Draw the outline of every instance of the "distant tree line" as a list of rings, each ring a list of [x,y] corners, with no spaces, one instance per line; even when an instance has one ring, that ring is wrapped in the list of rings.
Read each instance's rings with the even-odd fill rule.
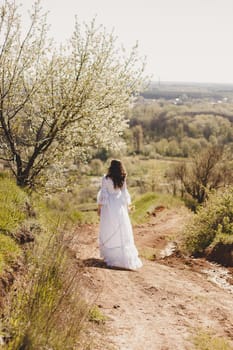
[[[142,96],[147,99],[162,99],[169,100],[174,99],[184,94],[190,99],[196,100],[198,99],[202,100],[205,99],[220,100],[226,97],[232,99],[233,95],[233,85],[229,84],[221,84],[199,83],[181,83],[175,82],[171,83],[167,82],[151,82],[147,89],[141,93],[141,97]]]
[[[168,100],[175,99],[177,96],[177,91],[170,90],[163,91],[159,90],[156,90],[152,91],[146,91],[140,94],[142,96],[147,99],[158,99],[165,98],[163,99]],[[193,92],[189,92],[189,97],[194,99],[198,99],[209,98],[211,97],[215,99],[221,99],[222,97],[222,95],[218,93],[203,92],[195,91],[191,91]]]
[[[130,128],[125,135],[125,139],[128,145],[128,153],[144,154],[146,156],[153,157],[157,155],[167,156],[186,157],[190,156],[191,154],[209,146],[222,145],[233,145],[233,126],[232,122],[233,116],[231,109],[223,106],[217,108],[211,105],[193,105],[177,106],[170,103],[156,102],[150,103],[139,103],[129,112],[128,117],[130,121]]]

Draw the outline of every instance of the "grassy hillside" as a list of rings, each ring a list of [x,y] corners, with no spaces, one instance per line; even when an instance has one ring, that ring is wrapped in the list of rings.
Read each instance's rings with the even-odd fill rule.
[[[16,239],[16,232],[27,216],[25,204],[28,199],[27,194],[17,187],[13,181],[2,176],[0,179],[0,274],[6,269],[10,267],[17,259],[21,255],[22,251]]]
[[[72,267],[72,263],[67,253],[66,242],[71,239],[72,227],[73,223],[79,221],[80,217],[70,213],[69,208],[63,212],[54,204],[53,208],[44,200],[37,195],[29,196],[15,185],[14,181],[1,176],[0,184],[0,278],[20,259],[23,263],[23,268],[19,272],[12,270],[11,276],[15,281],[12,290],[7,285],[8,292],[7,303],[0,301],[4,306],[0,318],[0,344],[4,344],[3,349],[9,350],[22,349],[28,349],[33,350],[49,348],[56,349],[74,349],[79,343],[81,338],[80,334],[85,320],[88,320],[88,314],[89,306],[81,295],[80,288],[80,278],[81,270]],[[19,238],[21,231],[30,232],[34,237],[34,242],[29,245],[23,245]],[[30,216],[30,209],[34,216]],[[2,296],[4,291],[0,291]]]

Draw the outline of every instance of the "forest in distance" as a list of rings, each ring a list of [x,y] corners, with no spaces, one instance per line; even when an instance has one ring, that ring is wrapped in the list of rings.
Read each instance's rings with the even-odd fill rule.
[[[189,157],[193,152],[197,152],[206,147],[213,145],[226,145],[231,148],[233,140],[233,85],[193,83],[152,83],[148,89],[139,96],[133,107],[127,114],[130,127],[126,132],[124,137],[128,146],[128,153],[144,154],[144,156],[151,157],[167,156],[172,157]]]

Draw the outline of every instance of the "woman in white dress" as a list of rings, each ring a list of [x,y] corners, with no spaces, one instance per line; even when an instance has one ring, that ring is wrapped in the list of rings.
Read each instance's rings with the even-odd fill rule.
[[[133,270],[141,267],[142,263],[138,256],[138,252],[135,246],[132,228],[128,212],[131,200],[126,184],[126,173],[122,164],[119,160],[112,160],[107,175],[103,176],[102,181],[101,188],[97,195],[98,213],[100,216],[100,230],[99,234],[100,254],[108,266],[124,268]]]

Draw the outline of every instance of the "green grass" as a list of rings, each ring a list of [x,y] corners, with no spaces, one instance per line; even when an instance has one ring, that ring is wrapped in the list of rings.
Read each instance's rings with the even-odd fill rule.
[[[7,266],[11,264],[18,258],[21,253],[21,250],[17,243],[11,238],[10,237],[0,233],[0,274],[2,273]]]
[[[176,162],[169,159],[164,159],[160,160],[156,159],[146,159],[138,156],[130,157],[125,157],[122,159],[125,166],[128,174],[128,178],[127,182],[130,189],[131,194],[134,196],[148,192],[166,192],[170,189],[170,185],[167,180],[166,175],[167,172],[171,166]]]
[[[139,156],[133,156],[129,157],[123,157],[122,160],[126,168],[128,175],[127,182],[129,191],[133,200],[136,204],[136,212],[131,214],[135,223],[146,221],[145,215],[147,210],[150,210],[150,205],[153,205],[153,199],[148,199],[152,192],[152,197],[158,198],[158,202],[154,205],[164,205],[168,207],[178,204],[178,199],[172,199],[172,196],[167,193],[172,191],[166,177],[166,171],[178,160],[162,159],[146,159]],[[97,206],[96,202],[96,198],[101,182],[101,176],[90,176],[88,171],[83,171],[78,179],[77,183],[68,189],[54,195],[48,198],[44,209],[49,212],[48,216],[50,221],[53,220],[72,224],[87,223],[98,223],[99,219],[96,210]],[[109,165],[109,159],[103,166],[103,172],[106,172]],[[147,198],[140,199],[145,194]]]
[[[94,322],[98,324],[105,323],[107,319],[108,318],[104,315],[102,313],[97,305],[94,305],[89,311],[89,321]]]
[[[4,178],[0,178],[0,231],[9,233],[15,230],[22,222],[26,218],[25,203],[28,199],[27,194],[18,187],[12,180]]]
[[[199,331],[197,335],[195,335],[193,339],[193,343],[195,346],[195,350],[233,350],[233,348],[225,338],[216,336],[209,332]]]
[[[123,157],[122,160],[126,168],[128,174],[127,181],[127,185],[136,209],[131,215],[134,223],[146,222],[146,212],[152,210],[154,206],[163,205],[169,208],[177,205],[180,206],[182,202],[167,193],[172,191],[166,177],[166,171],[178,160],[162,159],[146,159],[139,156],[133,156],[129,157]],[[61,220],[74,224],[85,223],[98,223],[96,196],[100,186],[101,180],[101,176],[89,176],[88,173],[83,173],[78,182],[71,188],[67,191],[55,194],[47,200],[46,206],[48,211],[50,211],[50,218],[56,218],[60,217]],[[103,166],[105,173],[109,163],[109,159]]]
[[[0,221],[2,232],[0,230],[0,274],[19,257],[22,251],[11,236],[15,236],[11,232],[22,224],[31,226],[31,223],[38,228],[39,232],[35,234],[35,242],[24,253],[25,270],[22,282],[17,281],[17,287],[8,292],[8,301],[0,320],[0,334],[9,337],[9,341],[4,348],[5,350],[26,349],[34,350],[47,348],[56,349],[71,349],[78,348],[78,343],[81,338],[81,333],[84,323],[88,318],[89,307],[81,295],[81,288],[79,284],[81,280],[81,270],[71,266],[67,252],[67,236],[73,223],[79,222],[81,214],[70,206],[66,211],[54,206],[50,207],[44,199],[35,194],[30,199],[36,214],[35,218],[27,218],[24,206],[27,195],[22,191],[11,181],[4,179],[4,185],[1,179],[0,194],[2,199],[7,204],[4,212],[10,222],[4,221],[7,225],[3,226],[3,222]],[[64,210],[67,200],[63,205]]]
[[[68,192],[59,196],[55,194],[50,201],[42,198],[37,194],[30,195],[30,200],[37,217],[28,218],[25,203],[29,200],[27,195],[9,179],[0,178],[0,208],[2,216],[0,214],[0,274],[10,266],[22,253],[22,249],[14,240],[14,232],[23,225],[30,227],[33,226],[39,229],[35,233],[35,241],[24,253],[25,271],[22,282],[17,281],[17,288],[12,289],[8,295],[8,301],[0,320],[0,333],[7,337],[9,341],[4,348],[8,350],[25,349],[35,350],[48,348],[69,350],[78,348],[84,323],[90,319],[94,322],[102,324],[106,318],[94,307],[89,313],[89,306],[82,296],[80,283],[82,270],[71,266],[72,262],[67,254],[67,237],[76,223],[90,222],[90,217],[94,220],[97,215],[95,211],[81,212],[75,202],[77,198]]]
[[[158,195],[154,193],[146,193],[133,202],[133,204],[135,208],[131,215],[132,222],[138,224],[146,221],[147,219],[147,212],[151,211],[156,205],[157,200],[158,202]]]
[[[147,247],[142,248],[144,249],[139,250],[139,253],[140,257],[141,257],[147,260],[151,261],[155,261],[158,255],[158,249]]]
[[[135,208],[131,215],[132,222],[135,224],[145,223],[148,219],[148,213],[152,212],[157,206],[163,206],[166,208],[180,207],[184,205],[183,204],[182,200],[178,198],[168,194],[165,194],[149,192],[149,193],[144,194],[137,198],[133,203],[133,204]]]
[[[76,224],[91,223],[98,223],[97,206],[96,202],[86,203],[80,203],[79,193],[76,192],[76,189],[74,185],[74,191],[71,193],[57,193],[50,197],[45,200],[43,200],[34,194],[33,199],[34,206],[37,213],[39,219],[43,227],[47,227],[48,229],[53,231],[57,229],[57,226],[69,228]],[[97,193],[97,188],[95,192]]]
[[[17,291],[12,291],[8,298],[11,302],[8,305],[9,309],[6,310],[6,316],[3,321],[3,329],[9,336],[9,343],[5,346],[5,350],[26,349],[34,350],[41,349],[62,349],[66,350],[75,349],[80,338],[81,331],[88,312],[88,306],[81,296],[80,289],[80,270],[72,269],[70,262],[66,253],[66,249],[63,235],[57,234],[50,234],[50,239],[42,232],[41,234],[44,238],[34,244],[33,249],[28,255],[27,262],[28,271],[24,274],[24,283],[18,285]]]
[[[8,267],[13,263],[22,252],[19,246],[11,237],[14,237],[14,232],[26,218],[25,204],[28,199],[27,194],[19,188],[17,186],[14,181],[4,176],[0,176],[0,274]]]

